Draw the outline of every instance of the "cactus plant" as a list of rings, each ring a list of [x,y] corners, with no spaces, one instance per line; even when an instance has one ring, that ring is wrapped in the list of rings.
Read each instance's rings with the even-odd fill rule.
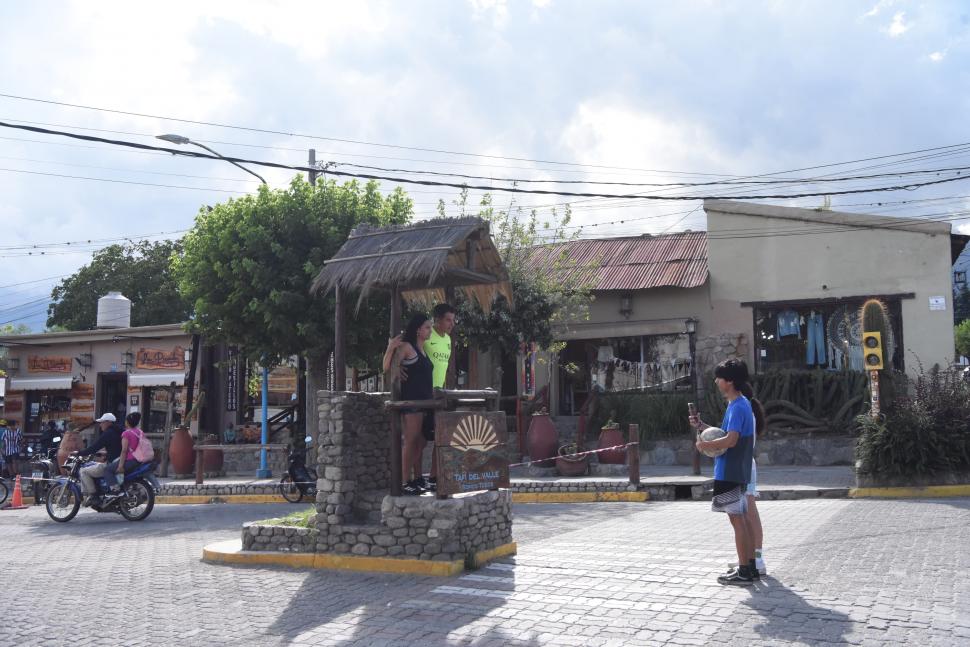
[[[894,350],[892,346],[892,337],[888,311],[885,305],[877,299],[869,299],[863,305],[860,312],[860,321],[863,331],[880,333],[883,344],[883,356],[885,369],[880,372],[879,396],[881,409],[885,412],[891,408],[895,399],[895,392],[892,379],[884,379],[892,370],[892,358]]]

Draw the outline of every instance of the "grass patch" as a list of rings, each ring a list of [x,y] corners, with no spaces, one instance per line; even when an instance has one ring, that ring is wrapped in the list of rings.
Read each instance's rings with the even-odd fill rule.
[[[310,528],[310,517],[316,513],[315,507],[311,506],[303,510],[297,511],[282,517],[266,519],[254,523],[259,525],[274,526],[285,526]]]

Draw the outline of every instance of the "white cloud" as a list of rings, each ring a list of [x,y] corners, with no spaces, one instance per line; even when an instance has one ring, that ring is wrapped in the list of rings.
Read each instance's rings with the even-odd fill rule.
[[[929,55],[929,59],[933,62],[937,63],[942,61],[946,56],[947,51],[938,51],[934,52]]]
[[[553,0],[532,0],[533,6],[540,9],[546,8],[550,6]]]
[[[473,16],[478,20],[490,16],[494,27],[500,28],[505,26],[508,20],[508,7],[507,0],[469,0],[473,10]]]
[[[892,37],[898,37],[902,35],[910,29],[913,23],[905,23],[905,12],[900,11],[895,14],[890,25],[887,30],[887,33]]]
[[[880,0],[867,12],[863,16],[864,18],[873,17],[877,16],[882,10],[891,6],[894,4],[894,0]]]

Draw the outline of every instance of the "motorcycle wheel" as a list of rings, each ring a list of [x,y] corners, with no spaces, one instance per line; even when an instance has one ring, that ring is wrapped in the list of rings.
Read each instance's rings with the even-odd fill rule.
[[[0,506],[4,503],[9,495],[9,488],[4,479],[0,479]]]
[[[287,502],[294,503],[299,503],[303,496],[302,492],[294,482],[289,474],[282,476],[279,486],[280,493]]]
[[[127,521],[141,521],[148,517],[153,509],[155,501],[154,490],[144,480],[139,479],[124,485],[124,496],[117,504],[117,510]]]
[[[81,501],[79,494],[75,489],[64,483],[56,483],[48,492],[47,500],[45,504],[46,510],[51,519],[57,522],[67,522],[74,518],[80,509]]]

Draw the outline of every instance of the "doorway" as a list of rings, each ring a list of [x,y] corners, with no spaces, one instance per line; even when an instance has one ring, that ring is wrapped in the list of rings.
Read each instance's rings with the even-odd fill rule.
[[[98,406],[97,413],[99,417],[105,413],[111,413],[115,415],[118,421],[124,420],[127,409],[127,375],[123,373],[99,373],[98,378]]]

